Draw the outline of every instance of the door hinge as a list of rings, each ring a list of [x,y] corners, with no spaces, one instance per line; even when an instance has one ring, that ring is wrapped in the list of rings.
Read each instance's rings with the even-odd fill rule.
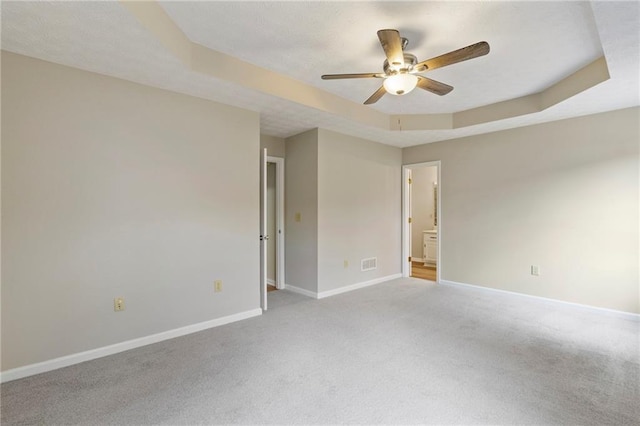
[[[411,262],[411,258],[409,255],[408,260],[408,262]]]
[[[412,219],[410,216],[408,219],[408,223],[411,224],[412,223]]]
[[[408,184],[412,184],[412,180],[410,177],[408,180]]]

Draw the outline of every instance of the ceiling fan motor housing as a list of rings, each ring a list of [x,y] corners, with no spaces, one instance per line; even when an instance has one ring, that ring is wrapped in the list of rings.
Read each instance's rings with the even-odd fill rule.
[[[396,69],[389,64],[388,60],[385,59],[383,66],[384,73],[387,75],[393,75],[399,73],[407,73],[412,71],[414,66],[418,63],[417,59],[415,55],[408,53],[404,53],[404,65],[401,69]]]

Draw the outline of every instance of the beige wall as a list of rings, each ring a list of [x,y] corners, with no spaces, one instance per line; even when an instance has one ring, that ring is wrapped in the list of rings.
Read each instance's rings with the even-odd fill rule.
[[[313,292],[317,292],[318,262],[318,164],[318,130],[314,129],[286,139],[285,180],[285,274],[286,284],[301,288]],[[300,221],[295,220],[298,213],[300,214]]]
[[[4,52],[2,66],[2,371],[249,310],[259,309],[259,185],[259,114]],[[112,300],[119,295],[125,298],[126,311],[114,313]],[[213,279],[223,279],[223,293],[213,293]]]
[[[272,136],[260,134],[260,149],[268,148],[267,149],[268,156],[284,158],[286,150],[285,147],[285,139],[280,138]]]
[[[442,204],[441,235],[442,279],[636,313],[640,312],[639,279],[639,108],[628,109],[403,149],[403,164],[441,160],[441,198]],[[539,265],[541,273],[538,277],[530,275],[531,264]]]
[[[400,150],[325,130],[313,130],[286,140],[286,151],[278,139],[259,135],[259,114],[4,52],[2,58],[2,371],[244,311],[259,308],[258,146],[271,146],[270,156],[287,156],[286,197],[287,283],[318,293],[400,272],[400,164],[442,160],[442,279],[632,312],[640,313],[638,204],[639,108],[629,109]],[[378,256],[378,271],[360,273],[360,258]],[[113,297],[125,297],[127,310],[113,313]],[[224,292],[213,294],[212,280],[223,279]],[[540,265],[540,277],[530,276],[530,264]]]
[[[418,166],[412,169],[412,196],[411,200],[412,234],[412,246],[411,256],[414,258],[423,258],[423,231],[434,229],[434,218],[433,214],[434,208],[434,184],[437,180],[437,167],[433,166]]]
[[[318,147],[318,291],[322,292],[399,273],[401,269],[401,149],[325,130],[320,128]],[[360,260],[377,256],[377,270],[360,272]],[[344,260],[348,261],[349,266],[344,268]]]

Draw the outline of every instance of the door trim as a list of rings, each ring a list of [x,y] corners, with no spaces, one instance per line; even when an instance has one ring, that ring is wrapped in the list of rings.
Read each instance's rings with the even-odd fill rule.
[[[441,160],[403,165],[402,168],[402,277],[410,277],[411,273],[411,265],[409,259],[411,252],[410,242],[411,242],[410,227],[408,221],[411,214],[409,203],[411,189],[408,180],[411,169],[427,167],[437,167],[437,223],[436,227],[438,236],[438,256],[436,264],[436,282],[440,283],[441,279],[442,252],[441,247],[443,238],[442,229],[443,218],[441,212],[442,206],[441,187],[442,189],[441,170]]]
[[[266,196],[267,174],[267,149],[263,148],[260,152],[260,214],[259,212],[260,220],[260,234],[259,238],[260,244],[260,272],[259,276],[260,296],[260,306],[264,312],[267,310],[267,257],[267,245],[266,240],[267,236],[266,215]]]

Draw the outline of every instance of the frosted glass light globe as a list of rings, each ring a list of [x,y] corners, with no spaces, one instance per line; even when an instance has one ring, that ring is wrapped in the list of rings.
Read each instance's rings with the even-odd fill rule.
[[[383,83],[385,90],[389,93],[393,95],[403,95],[413,90],[416,86],[418,81],[418,77],[412,74],[400,73],[401,74],[396,74],[386,78]]]

